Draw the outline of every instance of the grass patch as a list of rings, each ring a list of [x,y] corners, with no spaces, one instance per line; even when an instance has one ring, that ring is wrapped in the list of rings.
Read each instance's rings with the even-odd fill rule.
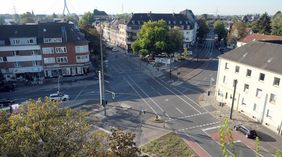
[[[191,148],[178,136],[175,133],[171,132],[141,147],[142,151],[155,157],[195,157],[197,156]]]

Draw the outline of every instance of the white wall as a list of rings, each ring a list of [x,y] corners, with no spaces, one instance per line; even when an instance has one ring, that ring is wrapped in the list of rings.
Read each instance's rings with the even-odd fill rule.
[[[233,94],[233,80],[237,78],[238,82],[236,92],[234,107],[235,110],[241,111],[248,116],[262,123],[277,133],[277,128],[281,126],[282,118],[280,112],[282,112],[282,75],[254,67],[230,61],[220,58],[219,63],[218,72],[218,76],[216,90],[216,98],[219,102],[223,102],[231,106],[232,100],[230,96]],[[269,102],[271,93],[276,94],[276,104]],[[280,78],[280,86],[278,87],[273,85],[274,77]],[[260,73],[264,73],[265,77],[264,81],[259,81],[259,77]],[[262,93],[260,98],[256,96],[257,88],[261,89]],[[244,92],[244,84],[249,84],[249,92]],[[253,70],[252,71],[251,77],[247,77],[246,74],[247,69]],[[235,67],[237,64],[240,68],[239,73],[235,73]],[[225,70],[225,62],[229,63],[229,70]],[[266,113],[268,109],[271,111],[271,117],[268,117]],[[224,75],[227,80],[225,84],[223,82]],[[228,95],[227,99],[225,99],[226,91]],[[254,104],[256,104],[256,109],[254,112]],[[245,104],[241,104],[243,99]]]

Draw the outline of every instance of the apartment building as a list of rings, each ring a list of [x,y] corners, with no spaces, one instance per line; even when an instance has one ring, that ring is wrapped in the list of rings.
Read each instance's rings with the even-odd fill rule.
[[[196,35],[198,27],[197,23],[196,18],[191,10],[187,10],[187,9],[178,14],[174,13],[170,14],[166,14],[146,13],[132,13],[131,17],[128,22],[121,20],[115,20],[111,22],[106,22],[101,25],[103,32],[103,36],[104,40],[112,44],[123,48],[127,50],[131,50],[131,45],[137,38],[137,34],[141,28],[144,22],[152,21],[165,20],[169,27],[170,28],[178,27],[183,32],[184,42],[183,47],[188,48],[192,46],[196,41]]]
[[[234,109],[246,115],[281,135],[282,131],[282,117],[279,112],[282,112],[282,85],[280,80],[282,79],[282,65],[281,61],[282,57],[282,41],[272,41],[270,42],[254,41],[247,44],[222,55],[219,58],[219,62],[216,89],[216,100],[231,106],[232,100],[234,96]],[[235,87],[236,87],[236,91],[235,96],[233,93]],[[237,87],[235,86],[236,82],[237,79]]]
[[[52,22],[50,23],[42,23],[31,25],[6,25],[0,26],[0,68],[6,80],[17,79],[21,78],[27,80],[42,79],[45,77],[69,76],[79,75],[87,73],[89,70],[90,63],[89,58],[88,42],[84,37],[84,36],[75,25],[67,22]]]
[[[38,78],[43,77],[43,66],[41,50],[40,44],[37,37],[37,25],[1,25],[0,28],[0,68],[6,80],[9,80],[17,78],[25,78],[29,80],[35,77]]]

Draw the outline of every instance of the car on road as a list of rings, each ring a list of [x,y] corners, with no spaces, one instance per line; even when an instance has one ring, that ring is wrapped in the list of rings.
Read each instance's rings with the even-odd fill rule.
[[[11,83],[7,82],[6,83],[2,82],[0,82],[0,92],[6,92],[15,91],[15,85]]]
[[[255,130],[250,128],[251,127],[246,126],[242,124],[238,124],[240,125],[235,125],[234,128],[236,131],[239,131],[244,134],[247,138],[251,138],[253,139],[257,137],[257,134]]]
[[[51,99],[49,100],[60,101],[65,101],[70,100],[70,99],[69,95],[59,92],[53,94],[50,94],[49,98]]]
[[[16,102],[12,101],[14,100],[7,99],[0,99],[0,108],[8,107]]]

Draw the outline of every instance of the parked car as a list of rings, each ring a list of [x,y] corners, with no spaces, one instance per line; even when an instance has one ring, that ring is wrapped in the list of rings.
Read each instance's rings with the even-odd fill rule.
[[[238,124],[240,125],[235,125],[234,128],[236,131],[240,131],[242,133],[248,138],[252,138],[253,139],[257,137],[257,135],[256,131],[242,124]]]
[[[11,83],[7,82],[6,83],[2,82],[0,82],[0,91],[3,92],[8,92],[16,90],[15,89],[15,85]]]
[[[0,108],[8,107],[16,102],[12,101],[14,100],[7,99],[0,99]]]
[[[69,95],[59,92],[53,94],[50,94],[49,98],[51,99],[49,100],[60,101],[65,101],[70,100],[70,99]]]

